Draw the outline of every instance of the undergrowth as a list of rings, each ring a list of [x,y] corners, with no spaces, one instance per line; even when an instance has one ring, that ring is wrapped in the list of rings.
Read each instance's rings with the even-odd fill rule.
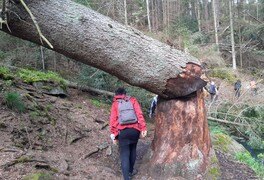
[[[242,153],[243,152],[238,152],[240,153],[235,154],[235,159],[246,164],[252,169],[253,169],[258,176],[260,176],[261,179],[264,179],[264,165],[260,162],[259,162],[253,158],[250,154],[251,153],[246,152]]]
[[[20,113],[25,111],[25,105],[20,94],[16,92],[7,92],[5,95],[5,102],[10,109],[20,112]]]
[[[234,73],[229,69],[223,69],[217,68],[219,69],[213,69],[211,76],[214,77],[216,77],[227,81],[232,83],[236,81],[237,78],[236,77]]]

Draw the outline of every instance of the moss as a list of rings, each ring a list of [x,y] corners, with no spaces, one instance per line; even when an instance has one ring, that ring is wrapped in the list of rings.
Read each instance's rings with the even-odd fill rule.
[[[4,74],[3,77],[4,80],[13,80],[14,78],[14,76],[10,74]]]
[[[213,180],[217,180],[220,175],[221,175],[220,171],[219,166],[214,166],[216,167],[211,167],[208,171],[209,174]]]
[[[37,111],[33,111],[31,113],[30,111],[30,116],[32,119],[36,119],[39,115],[40,116],[39,112]]]
[[[30,174],[22,178],[22,180],[53,180],[52,176],[48,173],[44,172],[37,172],[39,173]]]
[[[91,102],[95,107],[100,108],[101,107],[101,103],[100,100],[96,99],[91,99]]]
[[[28,162],[33,158],[30,156],[24,156],[20,157],[20,158],[15,160],[16,163],[23,163]]]
[[[42,86],[41,88],[45,90],[50,91],[52,90],[52,87],[48,86]]]
[[[211,162],[212,164],[217,163],[218,163],[218,159],[217,159],[216,155],[215,155],[211,157]]]
[[[221,150],[225,152],[227,152],[229,150],[229,146],[232,142],[229,136],[223,133],[217,133],[219,134],[215,134],[212,139],[213,144],[214,148]]]
[[[56,73],[51,71],[45,72],[36,71],[30,70],[26,70],[25,69],[18,71],[17,74],[22,80],[23,82],[31,84],[31,83],[36,82],[42,81],[45,82],[52,82],[56,83],[60,85],[60,87],[65,88],[66,86],[66,82],[60,75]]]

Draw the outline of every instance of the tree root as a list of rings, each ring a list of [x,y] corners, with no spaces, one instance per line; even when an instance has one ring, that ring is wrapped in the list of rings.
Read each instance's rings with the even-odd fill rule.
[[[22,156],[24,155],[21,156],[18,158],[14,160],[3,165],[1,166],[5,169],[6,169],[10,167],[20,163],[35,162],[43,163],[47,163],[46,161],[42,160],[34,159],[30,156]]]

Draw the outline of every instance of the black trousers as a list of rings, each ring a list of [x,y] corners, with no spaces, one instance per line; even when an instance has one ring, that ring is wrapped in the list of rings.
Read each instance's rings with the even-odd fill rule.
[[[129,180],[129,174],[133,172],[136,159],[136,151],[137,143],[139,138],[140,132],[137,130],[133,128],[126,128],[128,129],[120,130],[119,132],[119,136],[118,136],[120,152],[121,166],[122,171],[124,179],[125,180]]]

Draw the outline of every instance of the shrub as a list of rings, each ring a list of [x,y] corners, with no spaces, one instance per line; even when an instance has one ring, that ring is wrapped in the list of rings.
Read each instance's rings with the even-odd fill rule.
[[[7,93],[6,93],[5,97],[5,101],[8,107],[19,112],[24,112],[25,110],[25,106],[22,100],[22,99],[21,95],[16,92],[9,92]]]
[[[250,126],[225,126],[225,128],[224,128],[217,123],[209,122],[209,125],[211,132],[220,130],[216,128],[220,128],[229,132],[238,136],[242,135],[248,140],[247,144],[251,146],[252,148],[257,149],[262,149],[264,148],[264,144],[262,144],[263,135],[264,131],[264,127],[262,121],[263,118],[264,120],[264,107],[259,105],[253,106],[251,106],[247,104],[239,103],[235,104],[235,105],[229,102],[224,102],[220,104],[219,103],[216,110],[210,113],[209,114],[210,117],[218,119],[223,119],[232,122],[241,122],[245,124],[248,124]]]
[[[212,76],[213,77],[217,77],[228,81],[229,82],[233,82],[231,83],[235,82],[236,78],[235,74],[230,70],[226,69],[213,69],[211,77]]]

